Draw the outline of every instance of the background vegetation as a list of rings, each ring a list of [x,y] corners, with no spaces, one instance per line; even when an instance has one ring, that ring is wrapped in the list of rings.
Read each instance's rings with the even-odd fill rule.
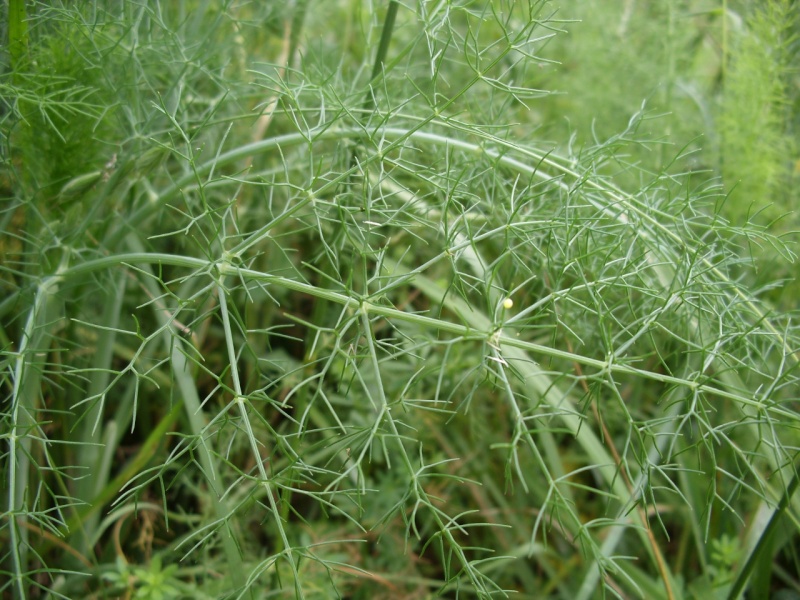
[[[0,593],[8,598],[396,598],[459,597],[800,598],[797,483],[798,407],[795,257],[792,244],[797,196],[797,8],[791,1],[548,2],[537,0],[303,0],[255,3],[232,0],[29,2],[7,0],[0,81],[1,237],[0,299],[2,486]]]

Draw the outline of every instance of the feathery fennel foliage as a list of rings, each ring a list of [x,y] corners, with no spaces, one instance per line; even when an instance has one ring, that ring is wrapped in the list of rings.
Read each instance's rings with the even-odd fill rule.
[[[798,155],[794,137],[789,129],[791,100],[789,94],[792,66],[797,56],[796,31],[800,25],[796,8],[789,2],[779,1],[751,7],[751,17],[731,34],[730,66],[725,73],[720,121],[723,174],[730,185],[736,187],[734,195],[740,199],[729,208],[731,220],[740,221],[754,217],[765,223],[786,217],[798,199],[788,184]]]
[[[797,583],[783,559],[796,533],[797,333],[790,318],[771,309],[750,286],[748,243],[766,244],[793,260],[791,251],[764,229],[731,227],[719,213],[722,187],[680,173],[681,153],[659,171],[634,170],[624,156],[649,114],[637,112],[620,133],[593,145],[560,145],[541,141],[525,115],[550,93],[534,84],[537,68],[557,62],[547,44],[571,23],[545,1],[243,3],[186,1],[57,3],[29,7],[3,76],[2,330],[2,593],[11,597],[261,598],[266,597],[682,597],[766,592]]]

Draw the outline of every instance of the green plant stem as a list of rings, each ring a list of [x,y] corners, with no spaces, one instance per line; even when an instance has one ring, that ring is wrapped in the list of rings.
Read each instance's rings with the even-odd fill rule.
[[[796,472],[783,494],[767,525],[761,534],[755,547],[737,576],[735,581],[727,596],[728,600],[738,600],[743,592],[755,568],[762,556],[771,546],[771,539],[781,522],[800,481]]]
[[[87,468],[92,475],[78,481],[77,498],[90,503],[94,502],[108,482],[109,473],[107,468],[103,468],[102,453],[99,457],[94,440],[95,434],[102,418],[106,391],[110,377],[112,360],[114,355],[113,348],[116,339],[123,300],[126,288],[127,274],[123,272],[118,275],[110,291],[105,298],[105,310],[101,321],[104,325],[97,338],[97,347],[94,354],[93,369],[88,391],[88,397],[99,399],[89,410],[84,417],[85,421],[80,431],[82,444],[78,452],[78,464]],[[93,537],[93,532],[98,522],[98,514],[94,513],[85,515],[80,524],[86,533],[85,541]],[[116,445],[109,440],[106,447],[112,449]],[[81,547],[82,553],[88,553],[89,548]]]
[[[368,305],[364,303],[360,307],[361,326],[366,339],[368,354],[374,382],[368,393],[375,404],[377,414],[373,431],[384,421],[388,424],[390,433],[397,443],[403,464],[410,478],[410,488],[406,494],[416,496],[414,513],[421,504],[427,507],[437,526],[439,534],[448,542],[450,550],[457,558],[472,584],[479,593],[489,596],[491,594],[484,581],[484,577],[469,559],[461,546],[453,535],[453,529],[460,529],[457,519],[448,517],[447,524],[443,519],[443,514],[435,508],[419,479],[426,465],[421,464],[419,469],[415,469],[409,456],[385,395],[376,347],[374,341],[375,337],[370,320]]]
[[[235,401],[239,409],[247,439],[260,476],[259,483],[263,488],[284,548],[283,553],[289,563],[292,572],[294,585],[297,598],[305,598],[301,585],[297,562],[292,550],[292,546],[289,540],[281,519],[281,512],[277,506],[270,479],[266,471],[248,412],[248,404],[243,392],[238,373],[239,369],[231,327],[231,318],[227,306],[227,293],[223,283],[224,275],[220,275],[220,280],[217,285],[217,290],[228,358],[233,387],[236,396]]]
[[[557,175],[566,175],[580,180],[581,174],[563,164],[551,154],[513,146],[509,142],[485,132],[479,134],[487,141],[518,152],[530,159],[531,163],[522,162],[512,157],[476,144],[450,137],[419,131],[422,126],[434,118],[420,120],[419,126],[411,129],[383,128],[381,133],[396,138],[384,152],[410,138],[476,153],[483,153],[507,166],[568,189],[568,185],[558,180]],[[310,139],[319,140],[365,136],[362,128],[322,128],[306,133],[286,134],[239,147],[202,164],[159,194],[157,204],[162,206],[183,190],[191,189],[197,178],[207,175],[216,167],[236,162],[248,156],[287,146],[305,143]],[[601,185],[589,179],[584,184],[608,196],[608,206],[598,207],[618,220],[631,221],[626,211],[647,222],[657,233],[684,247],[688,253],[695,254],[696,250],[688,246],[686,241],[661,223],[659,213],[651,214],[639,207],[637,199],[605,183]],[[326,183],[231,249],[231,254],[238,256],[267,237],[270,231],[313,201],[314,197],[347,179],[359,166],[354,167]],[[751,311],[757,320],[762,321],[770,333],[784,339],[783,335],[766,319],[762,310],[736,286],[731,285],[733,292]],[[153,206],[142,207],[125,221],[124,228],[135,229],[152,214]],[[701,263],[722,282],[730,285],[729,277],[707,259],[701,258]],[[21,290],[0,303],[0,318],[13,307]],[[441,122],[437,120],[433,123],[463,130],[462,126],[451,121]],[[800,360],[784,340],[784,349],[794,361]],[[642,229],[639,235],[652,240],[655,236]],[[364,165],[380,156],[376,154],[366,158]],[[119,235],[119,231],[115,230],[107,236],[109,240]],[[543,171],[542,166],[550,166],[554,172]],[[516,318],[524,316],[521,312]]]
[[[32,466],[32,439],[47,439],[38,429],[37,414],[42,379],[51,340],[51,330],[57,323],[57,307],[60,278],[56,276],[43,280],[39,286],[21,337],[15,363],[11,404],[11,428],[8,437],[9,452],[5,458],[8,466],[8,478],[7,499],[11,552],[15,597],[22,599],[28,597],[24,585],[24,579],[28,571],[29,538],[27,529],[29,505],[36,493],[29,488],[29,473]]]
[[[371,303],[297,281],[246,269],[242,269],[223,262],[216,265],[221,274],[256,280],[284,287],[343,305],[355,310],[360,310],[392,319],[403,320],[458,335],[465,339],[496,340],[500,345],[538,353],[547,356],[562,358],[581,364],[616,373],[634,374],[642,377],[684,386],[706,393],[714,394],[788,418],[795,418],[791,412],[775,407],[767,407],[755,400],[707,385],[672,376],[644,371],[627,366],[588,358],[532,343],[494,334],[485,327],[471,327],[413,314]],[[100,259],[72,267],[65,276],[108,268],[118,264],[139,264],[143,263],[176,265],[194,269],[200,272],[209,271],[209,262],[199,259],[178,256],[140,253]],[[591,452],[600,452],[599,448],[590,448]],[[524,360],[524,355],[520,355],[520,361]],[[789,494],[784,501],[789,502]],[[576,431],[579,424],[575,422]]]
[[[369,90],[367,91],[363,105],[364,111],[371,111],[375,106],[375,100],[374,91],[371,86],[377,82],[378,78],[384,74],[384,68],[389,46],[392,36],[398,10],[400,5],[398,0],[390,0],[384,20],[379,44],[373,64],[373,68],[370,80]]]
[[[169,349],[170,363],[173,377],[177,385],[192,435],[198,440],[200,462],[211,490],[210,498],[216,517],[223,526],[222,543],[229,570],[228,575],[236,591],[244,589],[246,571],[238,548],[230,528],[229,520],[231,516],[224,498],[225,493],[213,453],[206,444],[205,437],[207,423],[187,356],[181,348],[182,340],[175,330],[172,318],[153,304],[154,314],[163,332],[165,346]],[[153,283],[155,278],[143,278],[143,284],[147,287],[151,297],[156,298],[159,294]],[[133,235],[128,235],[125,241],[134,249],[141,249],[141,242]]]
[[[394,308],[368,302],[367,299],[357,298],[288,278],[234,266],[227,262],[211,263],[203,259],[180,255],[141,252],[111,256],[84,262],[69,268],[62,274],[66,278],[90,273],[128,264],[166,264],[194,269],[198,274],[207,273],[215,267],[224,275],[234,275],[240,278],[275,285],[323,299],[354,309],[365,307],[368,312],[377,316],[404,321],[474,340],[495,340],[501,345],[524,350],[542,356],[565,360],[594,368],[598,371],[631,376],[689,388],[691,390],[724,398],[791,421],[798,421],[798,416],[790,410],[691,379],[686,379],[663,373],[646,370],[615,362],[612,357],[602,360],[589,357],[505,335],[496,336],[496,333],[417,314],[408,313]],[[495,235],[491,232],[485,235]]]
[[[8,46],[9,50],[11,71],[15,72],[22,67],[23,61],[28,52],[28,26],[25,2],[27,0],[9,0],[8,5]]]
[[[642,205],[640,200],[608,183],[584,178],[584,174],[567,165],[565,160],[557,158],[553,154],[515,145],[508,141],[483,131],[478,133],[483,140],[522,155],[526,162],[514,158],[506,153],[453,137],[421,131],[422,127],[428,124],[448,127],[475,136],[477,132],[451,120],[442,121],[435,117],[455,99],[451,99],[447,104],[409,129],[385,127],[375,132],[392,140],[381,151],[364,158],[361,167],[381,159],[390,151],[410,139],[487,156],[510,168],[556,185],[568,192],[570,186],[558,178],[566,176],[607,197],[607,203],[601,206],[596,200],[586,199],[608,216],[626,224],[638,219],[653,229],[652,234],[644,227],[638,227],[639,235],[652,243],[659,253],[668,252],[661,239],[668,240],[691,255],[701,254],[678,234],[665,225],[672,217]],[[157,204],[162,205],[184,190],[192,188],[191,184],[217,167],[236,162],[252,154],[259,154],[274,149],[313,141],[349,137],[363,138],[366,134],[362,128],[332,128],[326,125],[308,132],[288,134],[241,146],[200,165],[159,194]],[[270,231],[312,202],[347,179],[360,168],[356,165],[307,194],[305,198],[242,241],[229,251],[237,257],[268,237]],[[781,339],[785,338],[765,316],[764,312],[738,286],[734,286],[729,276],[707,258],[701,256],[700,263],[722,283],[730,286],[733,294],[747,306],[756,320],[762,321],[769,332]],[[152,214],[153,206],[138,209],[125,223],[124,227],[134,229]],[[784,349],[794,362],[800,362],[800,358],[784,340]],[[8,300],[0,305],[0,316],[3,315]],[[456,96],[466,93],[473,81]],[[664,274],[662,278],[668,288],[668,275]],[[120,233],[114,230],[108,240]],[[666,259],[675,258],[670,252]]]
[[[532,451],[540,463],[552,487],[565,475],[550,433],[546,431],[540,434],[540,441],[549,452],[550,471],[545,467],[538,450],[529,434],[524,434]],[[464,245],[461,257],[472,269],[479,278],[487,281],[489,276],[484,258],[480,256],[474,244],[470,243],[465,235],[459,234],[452,239],[456,246]],[[667,598],[673,598],[671,579],[658,549],[655,545],[644,512],[641,511],[640,519],[642,526],[648,528],[648,538],[654,559],[660,572],[664,575]],[[670,438],[668,434],[674,430],[674,421],[668,417],[666,427],[657,435],[658,447],[653,449],[648,457],[648,464],[657,464]],[[622,527],[612,528],[604,541],[601,550],[603,556],[610,561],[616,545],[626,530]],[[514,398],[510,383],[506,378],[505,371],[501,369],[499,373],[507,390],[506,396],[509,400],[510,410],[514,414],[519,427],[524,430],[524,419]],[[638,478],[635,486],[627,485],[629,499],[625,504],[620,518],[628,521],[627,506],[637,501],[647,475],[643,472]],[[586,579],[578,597],[586,597],[595,591],[600,571],[599,563],[595,561],[594,565]],[[458,300],[449,300],[446,307],[462,315],[474,315],[474,311]],[[421,287],[431,299],[438,302],[443,293],[430,284],[426,283]],[[501,294],[488,285],[485,294],[490,298],[490,305],[500,305],[503,299]],[[545,384],[540,392],[546,399],[554,387],[554,383],[545,377]],[[477,328],[490,329],[490,322],[485,319],[473,323]],[[673,403],[670,409],[671,417],[677,417],[680,411],[680,403]],[[592,456],[593,462],[604,465],[610,456]],[[566,503],[572,505],[574,501],[567,488],[562,492]],[[554,408],[561,406],[562,393],[557,393],[552,402]],[[423,213],[427,205],[424,199],[416,199],[415,204],[420,205]],[[536,376],[526,364],[530,361],[524,360],[526,375]],[[506,289],[502,282],[495,279],[494,283],[498,288]],[[580,440],[581,428],[572,432]],[[391,189],[392,194],[403,194],[402,190]],[[501,365],[504,357],[498,354],[498,361]],[[423,279],[418,278],[414,281],[418,286]],[[621,468],[618,460],[614,456],[614,462]],[[523,485],[526,481],[521,473]]]
[[[294,4],[294,12],[292,17],[287,66],[292,67],[293,58],[297,55],[297,50],[299,45],[299,41],[307,13],[309,0],[296,0]]]

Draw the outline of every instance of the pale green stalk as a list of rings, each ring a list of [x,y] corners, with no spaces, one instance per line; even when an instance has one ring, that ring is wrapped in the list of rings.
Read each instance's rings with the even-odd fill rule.
[[[198,441],[200,463],[205,474],[206,480],[211,489],[210,500],[219,523],[222,527],[221,537],[229,572],[227,573],[236,591],[244,587],[246,570],[229,521],[232,515],[224,498],[226,491],[223,486],[215,458],[205,441],[207,420],[203,411],[189,361],[181,346],[183,342],[174,328],[173,320],[154,304],[153,314],[160,323],[164,345],[169,350],[170,368],[184,405],[186,418],[190,426],[191,433]],[[159,293],[153,282],[153,277],[143,278],[143,283],[149,290],[151,297],[158,297]],[[126,240],[128,244],[137,249],[141,249],[141,243],[131,234]]]
[[[502,164],[567,190],[570,186],[558,178],[564,174],[577,181],[582,179],[582,174],[551,153],[520,145],[516,145],[482,130],[467,127],[454,120],[440,120],[436,112],[409,129],[385,127],[375,132],[393,140],[378,152],[364,158],[359,166],[355,166],[315,190],[309,190],[307,197],[248,237],[229,251],[236,258],[269,236],[269,232],[326,192],[349,178],[355,171],[383,158],[390,150],[398,147],[407,140],[423,141],[437,145],[461,149],[470,153],[483,154]],[[664,258],[669,259],[675,257],[664,240],[683,248],[690,254],[696,251],[688,242],[663,223],[673,221],[672,215],[661,214],[649,207],[644,211],[639,200],[605,181],[600,183],[591,178],[583,180],[585,186],[606,196],[609,202],[601,206],[588,197],[598,210],[622,223],[638,227],[641,235],[650,242],[654,251],[665,254]],[[303,143],[310,139],[315,141],[366,136],[362,128],[330,127],[326,125],[315,130],[289,134],[238,147],[196,167],[193,172],[186,175],[158,195],[159,206],[171,199],[180,191],[192,189],[192,182],[209,173],[215,168],[275,149]],[[754,319],[762,321],[769,331],[779,339],[783,337],[752,299],[730,280],[729,276],[704,256],[699,260],[720,282],[731,285],[733,292],[752,311]],[[524,162],[493,149],[452,137],[421,131],[428,124],[448,127],[518,153],[531,162]],[[150,215],[154,207],[147,207],[134,214],[125,224],[129,227],[135,227]],[[787,354],[799,360],[784,341]],[[668,287],[670,280],[665,274],[661,283]],[[462,95],[478,79],[465,86]],[[553,170],[543,170],[543,165]]]
[[[32,461],[33,439],[37,438],[43,441],[47,439],[38,426],[38,405],[44,368],[48,356],[52,329],[57,323],[56,304],[58,297],[61,275],[66,267],[66,256],[57,274],[42,281],[39,285],[20,340],[14,368],[13,388],[11,398],[11,427],[7,437],[9,450],[6,459],[8,467],[7,514],[13,572],[15,597],[22,599],[28,597],[25,583],[29,575],[29,533],[26,526],[29,521],[29,506],[35,491],[29,488],[29,472],[36,464]]]
[[[292,547],[284,527],[269,477],[264,466],[264,461],[248,413],[248,403],[240,382],[238,373],[239,367],[231,327],[231,316],[228,311],[227,302],[227,291],[224,284],[225,274],[229,269],[221,263],[218,267],[220,274],[216,286],[220,306],[221,318],[224,330],[226,347],[236,404],[239,410],[247,439],[259,474],[259,483],[263,488],[283,545],[283,553],[289,563],[293,577],[293,584],[298,598],[305,598],[302,587],[297,564]]]
[[[505,335],[497,336],[497,332],[484,330],[400,310],[342,294],[285,277],[239,267],[226,262],[219,262],[216,267],[222,275],[235,275],[245,280],[259,281],[280,286],[355,309],[362,308],[375,315],[416,324],[420,326],[453,334],[468,339],[494,341],[501,345],[521,349],[539,356],[565,360],[595,369],[600,372],[634,376],[644,379],[682,386],[696,392],[704,393],[728,399],[778,417],[794,421],[800,420],[800,416],[787,409],[705,383],[618,363],[612,357],[602,360]],[[85,262],[70,268],[64,275],[71,276],[104,270],[115,265],[136,264],[167,264],[194,269],[199,273],[207,272],[215,264],[193,257],[154,253],[130,253]],[[419,275],[418,269],[408,271],[411,280]]]

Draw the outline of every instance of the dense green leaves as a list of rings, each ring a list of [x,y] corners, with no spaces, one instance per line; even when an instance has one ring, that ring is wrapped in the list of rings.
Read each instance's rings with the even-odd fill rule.
[[[598,11],[581,3],[563,9],[545,1],[220,3],[185,0],[167,3],[108,2],[32,4],[12,28],[3,85],[2,335],[2,501],[0,587],[10,597],[134,598],[389,597],[722,597],[797,589],[796,558],[797,335],[792,319],[773,303],[777,282],[753,268],[766,259],[787,273],[795,257],[777,225],[740,220],[728,154],[696,140],[704,125],[723,148],[745,129],[732,126],[748,40],[727,46],[715,62],[701,50],[736,16],[762,44],[778,43],[773,72],[762,73],[784,95],[794,11],[782,3],[784,30],[770,43],[769,13],[670,2],[656,8],[623,1]],[[583,95],[550,93],[602,59],[596,49],[609,34],[622,41],[614,52],[641,63],[605,76],[640,80],[623,98],[590,78]],[[649,20],[666,28],[665,46],[654,49],[635,24]],[[570,109],[581,113],[566,137],[553,123]],[[720,87],[699,76],[707,68],[722,69],[732,65]],[[720,127],[697,116],[721,106]],[[777,175],[762,193],[788,193]],[[667,89],[646,88],[664,67]],[[769,131],[783,139],[776,112],[770,112]],[[655,120],[649,105],[675,114]],[[699,101],[690,109],[679,90]],[[696,65],[680,78],[676,66]]]

